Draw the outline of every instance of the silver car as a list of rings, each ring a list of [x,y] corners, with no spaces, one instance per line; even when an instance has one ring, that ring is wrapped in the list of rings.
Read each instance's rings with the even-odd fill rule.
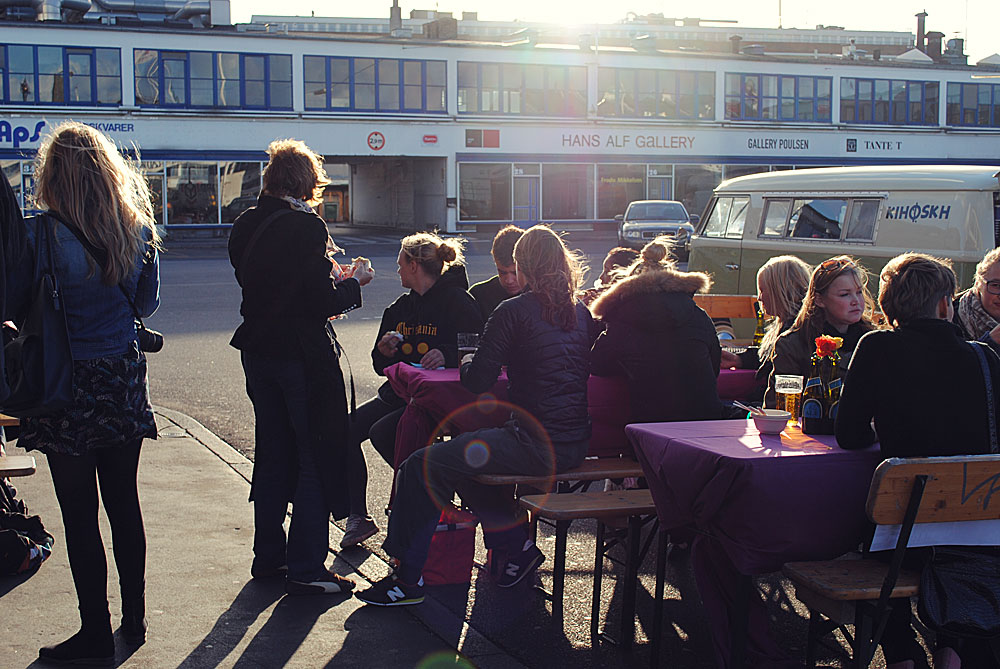
[[[667,236],[673,239],[676,254],[686,256],[688,242],[698,218],[689,214],[681,202],[670,200],[640,200],[629,203],[624,215],[614,217],[619,221],[618,234],[618,245],[640,249],[648,242],[660,236]]]

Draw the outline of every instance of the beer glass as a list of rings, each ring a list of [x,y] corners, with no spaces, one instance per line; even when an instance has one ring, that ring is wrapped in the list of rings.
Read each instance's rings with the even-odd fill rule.
[[[804,377],[796,375],[775,375],[775,389],[777,400],[777,408],[787,410],[791,415],[790,422],[798,422],[801,411],[801,397],[803,389]]]
[[[459,355],[459,361],[467,354],[476,352],[478,345],[480,336],[476,333],[457,333],[457,343]]]

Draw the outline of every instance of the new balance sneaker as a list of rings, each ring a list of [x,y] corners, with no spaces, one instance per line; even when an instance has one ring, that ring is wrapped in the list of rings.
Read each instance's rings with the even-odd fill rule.
[[[508,588],[515,586],[532,573],[545,560],[545,556],[532,541],[528,538],[520,552],[508,555],[501,572],[496,578],[496,582],[499,587]]]
[[[379,529],[370,516],[350,515],[346,524],[345,534],[340,543],[341,548],[347,548],[356,546],[376,534]]]
[[[355,597],[367,604],[386,607],[393,606],[403,606],[421,604],[424,600],[422,576],[416,585],[406,585],[393,573],[377,582],[367,589],[363,591],[355,593]]]
[[[355,582],[332,572],[328,571],[323,575],[313,581],[299,581],[290,579],[286,580],[286,593],[290,595],[329,594],[335,594],[352,591],[355,586]]]

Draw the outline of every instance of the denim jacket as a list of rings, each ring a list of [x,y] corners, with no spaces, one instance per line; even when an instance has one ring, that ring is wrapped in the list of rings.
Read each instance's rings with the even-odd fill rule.
[[[131,306],[117,285],[108,286],[102,282],[102,272],[95,262],[88,263],[89,254],[66,226],[49,217],[40,216],[25,219],[29,262],[14,270],[16,291],[10,298],[22,306],[17,312],[21,316],[30,302],[34,288],[34,263],[36,244],[36,223],[54,225],[54,233],[48,237],[55,242],[52,249],[56,273],[65,306],[73,360],[85,360],[125,354],[136,340],[136,328]],[[140,316],[145,318],[153,313],[159,305],[159,261],[155,248],[147,255],[137,254],[134,269],[121,284],[133,299]],[[49,264],[44,246],[41,250],[43,267]]]

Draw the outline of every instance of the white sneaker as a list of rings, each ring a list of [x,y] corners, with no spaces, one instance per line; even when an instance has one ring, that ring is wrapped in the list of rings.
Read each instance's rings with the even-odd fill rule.
[[[314,580],[308,582],[286,579],[286,593],[292,595],[325,594],[335,594],[352,591],[355,586],[355,582],[328,570],[325,574]]]

